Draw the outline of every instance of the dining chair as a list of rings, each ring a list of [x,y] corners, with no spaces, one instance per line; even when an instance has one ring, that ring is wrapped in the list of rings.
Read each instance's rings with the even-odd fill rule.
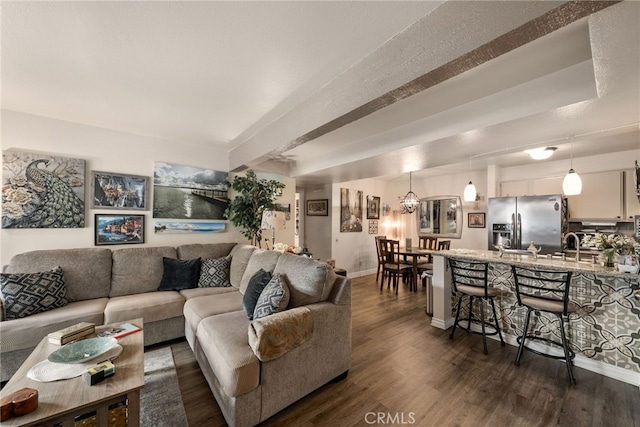
[[[381,241],[387,238],[386,237],[386,236],[381,235],[383,236],[376,236],[375,239],[376,250],[378,266],[377,267],[376,282],[378,282],[381,271],[383,274],[382,280],[384,281],[384,274],[383,270],[384,264],[384,259],[381,254]]]
[[[387,287],[389,288],[392,279],[396,294],[398,293],[399,281],[400,277],[412,271],[412,266],[402,263],[399,252],[400,252],[400,243],[398,240],[382,239],[380,247],[384,261],[383,269],[383,280],[385,273],[387,276]],[[380,290],[383,291],[384,279],[380,285]]]
[[[425,236],[419,236],[419,248],[422,249],[431,249],[435,251],[438,238],[437,237]]]
[[[439,242],[438,241],[437,250],[450,250],[451,240],[443,240]]]

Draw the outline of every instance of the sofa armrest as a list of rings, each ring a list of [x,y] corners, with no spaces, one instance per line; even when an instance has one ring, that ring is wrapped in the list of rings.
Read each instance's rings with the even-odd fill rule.
[[[313,336],[314,318],[312,311],[305,307],[298,307],[292,309],[277,313],[252,321],[249,326],[248,331],[249,344],[258,359],[263,362],[275,359],[306,342]]]

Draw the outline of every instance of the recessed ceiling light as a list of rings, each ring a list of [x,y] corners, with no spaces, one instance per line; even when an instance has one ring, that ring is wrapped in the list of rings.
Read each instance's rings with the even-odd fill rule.
[[[552,156],[554,152],[557,148],[555,147],[542,147],[534,149],[524,150],[525,153],[529,154],[532,159],[537,160],[541,160],[546,159]]]

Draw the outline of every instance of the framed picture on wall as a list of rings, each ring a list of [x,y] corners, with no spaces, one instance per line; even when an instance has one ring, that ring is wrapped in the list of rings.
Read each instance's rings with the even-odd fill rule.
[[[311,200],[307,200],[306,213],[307,216],[328,216],[328,199],[315,199]]]
[[[367,196],[367,219],[380,219],[380,197],[372,196]]]
[[[340,191],[340,232],[363,232],[363,191],[345,188],[341,188]]]
[[[145,215],[123,215],[95,214],[95,246],[106,245],[129,244],[137,244],[145,242]]]
[[[105,172],[91,171],[92,185],[91,208],[129,210],[148,210],[148,202],[149,177]]]
[[[471,228],[485,228],[485,213],[483,212],[478,212],[476,213],[468,213],[468,227]]]

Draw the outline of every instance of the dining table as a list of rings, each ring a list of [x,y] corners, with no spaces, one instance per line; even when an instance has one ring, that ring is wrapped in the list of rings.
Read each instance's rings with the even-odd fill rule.
[[[410,288],[411,291],[417,291],[417,285],[420,278],[418,272],[418,268],[419,258],[424,257],[430,257],[434,250],[423,249],[418,247],[411,247],[407,248],[400,248],[399,255],[404,257],[405,261],[406,261],[408,257],[412,257],[412,269],[413,277],[412,284]]]

